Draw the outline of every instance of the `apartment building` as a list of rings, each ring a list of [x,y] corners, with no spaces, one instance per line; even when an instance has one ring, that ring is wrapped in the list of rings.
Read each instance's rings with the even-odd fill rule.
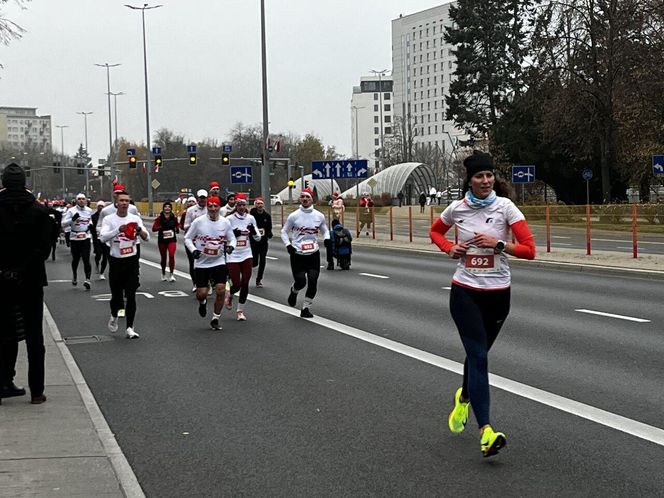
[[[44,152],[50,152],[52,144],[51,123],[51,116],[37,116],[37,108],[17,107],[0,107],[0,147],[10,147],[18,150]]]
[[[449,15],[449,8],[455,2],[449,2],[442,5],[409,15],[402,15],[392,21],[392,50],[394,105],[396,119],[409,123],[415,145],[436,148],[443,154],[451,152],[457,138],[464,133],[455,128],[453,122],[445,119],[446,107],[445,96],[449,94],[450,81],[455,69],[455,58],[452,53],[453,46],[446,43],[444,39],[444,29],[452,24]]]
[[[382,141],[393,134],[393,82],[390,76],[367,76],[360,79],[360,85],[353,87],[353,92],[351,100],[351,118],[352,152],[354,158],[365,159],[369,160],[369,169],[372,174],[380,170]]]

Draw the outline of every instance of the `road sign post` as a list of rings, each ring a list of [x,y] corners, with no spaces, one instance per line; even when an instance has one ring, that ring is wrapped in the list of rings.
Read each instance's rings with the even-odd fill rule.
[[[587,168],[582,171],[582,178],[585,180],[586,184],[586,189],[587,205],[589,205],[590,204],[589,199],[589,182],[592,178],[593,177],[593,173],[591,169]]]
[[[230,169],[231,184],[248,184],[253,183],[252,166],[231,166]]]
[[[653,175],[664,175],[664,154],[657,154],[652,156],[652,161]]]
[[[535,181],[535,165],[512,165],[512,183],[521,184],[522,202],[523,204],[525,201],[525,185],[522,184],[531,183]]]

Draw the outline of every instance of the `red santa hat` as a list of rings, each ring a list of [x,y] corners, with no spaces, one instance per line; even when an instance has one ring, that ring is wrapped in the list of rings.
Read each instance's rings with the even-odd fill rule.
[[[301,190],[300,196],[302,196],[306,195],[312,198],[314,197],[313,192],[310,188],[306,188]]]
[[[221,206],[221,200],[216,196],[212,196],[207,198],[207,205],[214,204],[212,203],[219,205],[217,206]]]
[[[264,204],[264,201],[262,197],[256,197],[254,201],[254,204],[260,204],[258,203]]]
[[[238,193],[235,197],[236,203],[241,204],[247,204],[248,200],[246,194],[242,193]]]
[[[209,189],[215,188],[219,188],[220,186],[218,182],[216,181],[211,181],[209,187]]]

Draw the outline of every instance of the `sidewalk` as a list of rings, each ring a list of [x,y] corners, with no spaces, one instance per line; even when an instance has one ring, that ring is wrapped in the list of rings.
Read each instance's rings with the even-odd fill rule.
[[[45,308],[44,327],[46,383],[45,390],[47,401],[40,405],[31,405],[29,395],[3,399],[0,408],[0,498],[29,497],[144,497],[142,491],[67,347],[62,340],[49,312]],[[20,385],[27,377],[27,363],[24,343],[21,343],[16,377]]]
[[[46,348],[46,394],[49,400],[41,405],[30,405],[29,396],[4,399],[0,411],[0,497],[139,497],[144,496],[136,477],[121,451],[102,414],[49,313],[46,308],[44,320],[44,336]],[[664,256],[644,256],[634,259],[629,253],[595,252],[588,257],[583,250],[559,249],[547,254],[544,247],[538,247],[537,259],[533,261],[522,261],[510,258],[512,265],[566,266],[577,271],[612,271],[664,278]],[[355,248],[365,246],[440,253],[437,247],[422,239],[412,242],[375,240],[362,236],[354,240]],[[25,348],[22,342],[17,369],[17,379],[22,383],[27,377]]]

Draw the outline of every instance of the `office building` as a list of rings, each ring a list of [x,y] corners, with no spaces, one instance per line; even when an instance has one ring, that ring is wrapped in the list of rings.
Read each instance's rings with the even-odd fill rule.
[[[10,148],[17,150],[43,152],[50,152],[52,144],[51,128],[51,116],[37,116],[37,108],[15,107],[0,107],[0,147]]]

